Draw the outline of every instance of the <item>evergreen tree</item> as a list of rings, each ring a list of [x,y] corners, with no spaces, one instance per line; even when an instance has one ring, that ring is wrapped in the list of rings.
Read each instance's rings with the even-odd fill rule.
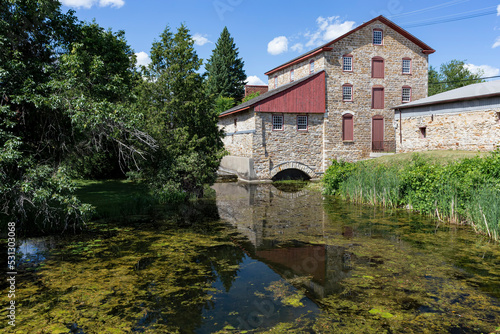
[[[227,28],[225,26],[210,57],[206,64],[208,94],[215,94],[215,98],[220,97],[230,97],[237,101],[241,101],[243,97],[246,75],[243,68],[244,64],[242,58],[238,58],[238,50]]]
[[[204,184],[212,184],[215,179],[215,174],[224,151],[221,138],[222,134],[217,125],[218,116],[213,108],[213,102],[207,95],[203,81],[203,76],[198,73],[202,63],[194,49],[194,43],[187,29],[183,24],[174,36],[167,25],[160,39],[154,43],[151,52],[152,61],[145,73],[146,80],[140,89],[138,107],[146,110],[148,131],[156,138],[159,148],[153,155],[153,161],[146,168],[153,189],[159,196],[166,196],[165,200],[186,198],[190,194],[202,196]]]

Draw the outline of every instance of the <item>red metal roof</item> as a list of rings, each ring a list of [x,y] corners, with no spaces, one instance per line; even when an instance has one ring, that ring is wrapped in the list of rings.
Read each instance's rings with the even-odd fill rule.
[[[254,106],[254,111],[261,112],[300,113],[324,113],[326,109],[326,72],[323,70],[272,90],[244,103],[234,107],[222,113],[219,117],[223,117],[247,110]]]

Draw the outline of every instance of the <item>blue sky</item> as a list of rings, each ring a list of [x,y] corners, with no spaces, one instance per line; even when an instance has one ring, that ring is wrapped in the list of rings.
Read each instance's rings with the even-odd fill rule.
[[[245,63],[245,70],[251,84],[267,83],[265,72],[297,56],[329,41],[379,15],[384,15],[436,50],[430,57],[430,65],[438,68],[443,63],[454,59],[465,60],[471,70],[483,69],[485,76],[500,76],[500,0],[456,0],[438,1],[428,0],[338,1],[206,0],[60,0],[64,10],[73,9],[79,19],[91,22],[94,18],[101,27],[125,31],[127,41],[138,55],[139,62],[147,62],[152,44],[168,25],[174,33],[182,22],[188,27],[196,42],[196,51],[203,60],[208,59],[223,28],[227,26]]]

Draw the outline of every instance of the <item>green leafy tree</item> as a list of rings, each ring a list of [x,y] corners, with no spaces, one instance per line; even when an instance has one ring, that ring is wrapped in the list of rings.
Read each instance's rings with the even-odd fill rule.
[[[256,97],[260,96],[260,92],[258,91],[255,92],[248,95],[244,98],[243,98],[242,102],[246,102]]]
[[[215,103],[215,109],[217,114],[219,115],[223,112],[235,106],[235,103],[234,98],[220,96],[216,98]]]
[[[160,37],[160,40],[153,43],[151,54],[152,61],[144,73],[146,79],[138,90],[139,100],[137,106],[146,111],[146,121],[148,132],[154,135],[160,148],[154,153],[153,159],[145,167],[145,172],[156,194],[167,200],[188,198],[192,194],[202,196],[204,185],[214,183],[215,174],[224,151],[221,138],[222,134],[217,125],[218,115],[213,106],[213,100],[209,98],[205,89],[203,76],[198,73],[202,63],[194,49],[194,42],[185,26],[181,25],[176,34],[172,34],[168,25]]]
[[[244,95],[244,88],[246,79],[246,75],[243,68],[244,64],[243,59],[238,57],[239,53],[234,42],[234,40],[225,26],[210,57],[206,63],[207,85],[208,93],[216,96],[232,97],[236,101],[241,101]]]
[[[18,228],[32,231],[76,227],[87,220],[91,211],[90,206],[81,203],[73,194],[75,188],[69,178],[67,161],[70,156],[85,155],[91,152],[108,151],[112,145],[123,161],[132,159],[143,151],[134,143],[140,141],[153,146],[155,142],[145,134],[137,131],[133,121],[140,116],[132,115],[126,107],[129,101],[129,92],[135,83],[134,62],[132,52],[125,42],[122,33],[105,32],[95,24],[84,24],[76,20],[72,11],[61,13],[60,2],[55,0],[15,0],[0,2],[0,180],[1,221],[15,220],[19,222]]]
[[[481,72],[477,73],[472,73],[466,66],[465,61],[455,60],[451,60],[450,62],[442,64],[439,72],[431,66],[429,70],[428,83],[429,83],[428,94],[429,96],[476,83],[485,82],[480,78],[485,74]]]

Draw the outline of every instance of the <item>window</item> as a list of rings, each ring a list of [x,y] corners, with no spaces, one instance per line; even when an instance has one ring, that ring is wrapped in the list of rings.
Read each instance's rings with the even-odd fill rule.
[[[405,74],[411,74],[411,59],[407,58],[403,58],[402,63],[402,73]]]
[[[380,57],[376,57],[372,58],[372,78],[384,78],[384,59]]]
[[[278,86],[278,78],[276,75],[274,78],[274,87],[277,88]]]
[[[290,82],[293,82],[294,80],[294,72],[293,68],[290,72]]]
[[[310,63],[310,74],[314,73],[315,69],[314,68],[315,64],[314,66],[314,60],[311,60]]]
[[[272,118],[272,130],[275,131],[283,130],[284,121],[283,119],[283,115],[273,115]]]
[[[426,138],[426,127],[421,127],[419,128],[420,134],[420,138]]]
[[[234,122],[234,126],[236,132],[237,124],[237,120],[235,117]]]
[[[373,87],[372,90],[372,109],[384,109],[384,88],[382,87]]]
[[[342,86],[343,101],[353,101],[353,86],[350,84],[346,84]]]
[[[353,141],[353,115],[351,114],[346,114],[342,116],[342,131],[343,141]]]
[[[343,56],[343,71],[353,71],[353,59],[352,55],[347,55]]]
[[[297,116],[297,130],[300,131],[307,131],[308,129],[308,116],[306,115],[301,115]]]
[[[402,89],[402,102],[405,103],[411,102],[411,87],[405,86]]]
[[[383,43],[383,31],[379,29],[374,29],[373,32],[373,45],[382,45]]]

